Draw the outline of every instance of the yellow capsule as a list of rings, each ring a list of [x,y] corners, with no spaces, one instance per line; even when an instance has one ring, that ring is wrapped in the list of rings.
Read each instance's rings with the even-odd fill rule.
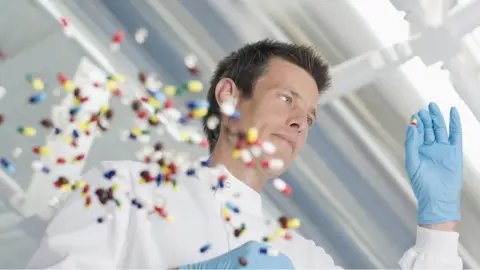
[[[125,77],[123,75],[117,74],[115,75],[113,75],[109,78],[113,81],[121,83],[125,82]]]
[[[61,138],[65,143],[70,144],[73,142],[73,138],[69,136],[65,135],[61,135]]]
[[[88,193],[82,192],[82,195],[81,193],[82,198],[87,198],[88,197]]]
[[[33,86],[34,90],[39,91],[43,90],[45,86],[43,82],[39,79],[34,79],[32,82],[32,88]]]
[[[77,106],[81,104],[82,103],[80,99],[76,98],[74,98],[73,102],[75,107],[76,106]]]
[[[38,153],[41,155],[50,155],[51,153],[51,149],[47,147],[39,147],[38,149]]]
[[[157,115],[153,114],[152,116],[151,114],[150,120],[153,122],[157,122],[159,120]]]
[[[174,185],[173,188],[174,191],[178,191],[179,190],[179,186],[178,185]]]
[[[237,149],[232,151],[232,155],[234,159],[239,159],[241,155],[241,151]]]
[[[90,123],[88,122],[80,121],[78,124],[80,129],[84,132],[87,131],[88,127]]]
[[[110,108],[109,104],[103,104],[101,107],[100,112],[102,113],[106,113]]]
[[[170,168],[169,170],[168,166],[165,166],[165,165],[161,167],[161,170],[163,174],[168,174],[170,172]]]
[[[147,183],[146,179],[142,178],[139,180],[139,184],[146,184]]]
[[[281,228],[277,228],[276,233],[277,236],[284,237],[286,235],[286,231],[285,230]]]
[[[160,101],[157,100],[153,98],[148,98],[147,103],[153,106],[158,108],[158,106],[159,108],[161,104]]]
[[[189,91],[194,92],[199,92],[203,90],[203,86],[202,82],[201,82],[197,80],[193,80],[189,82],[188,81],[187,87]]]
[[[414,125],[418,124],[417,123],[417,119],[415,118],[411,120],[411,124]]]
[[[132,131],[131,131],[133,135],[138,136],[142,134],[142,130],[137,128],[136,129],[132,129]]]
[[[166,86],[164,89],[164,93],[168,96],[170,97],[175,96],[176,92],[177,92],[177,88],[174,86]]]
[[[62,190],[67,192],[71,191],[71,186],[67,184],[60,186],[60,190],[61,188]]]
[[[181,140],[185,142],[189,141],[190,137],[191,136],[187,133],[189,132],[184,131],[180,133],[180,136]]]
[[[106,87],[107,89],[112,91],[113,90],[117,88],[117,83],[115,81],[109,80],[106,83]]]
[[[76,87],[72,81],[71,80],[67,80],[63,85],[64,89],[69,92],[73,92],[76,88]]]
[[[206,116],[208,112],[208,109],[202,108],[198,109],[196,109],[192,111],[192,114],[195,119],[201,118]]]
[[[250,143],[255,143],[258,139],[258,130],[255,128],[249,128],[247,132],[247,142]]]
[[[275,241],[274,240],[278,237],[272,236],[268,236],[270,237],[266,237],[266,241],[269,242]]]
[[[20,127],[19,126],[18,131],[24,135],[29,136],[35,136],[37,132],[36,129],[29,127]]]
[[[231,218],[230,217],[229,213],[228,208],[224,207],[222,209],[222,214],[225,219]]]
[[[119,190],[120,187],[119,184],[113,184],[115,185],[111,185],[113,186],[111,187],[113,191],[115,191]]]
[[[294,229],[300,227],[300,220],[298,219],[291,219],[287,221],[287,227],[290,228]]]
[[[172,222],[176,221],[175,220],[175,218],[169,215],[165,218],[169,221]]]

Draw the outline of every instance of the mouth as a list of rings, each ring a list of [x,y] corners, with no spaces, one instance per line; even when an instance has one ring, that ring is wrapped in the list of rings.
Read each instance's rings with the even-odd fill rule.
[[[279,139],[283,141],[288,144],[291,148],[292,152],[295,148],[295,143],[293,139],[285,135],[281,134],[271,134],[278,139]]]

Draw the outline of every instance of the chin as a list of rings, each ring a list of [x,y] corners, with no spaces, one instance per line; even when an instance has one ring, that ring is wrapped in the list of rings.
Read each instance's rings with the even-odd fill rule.
[[[288,151],[277,150],[277,151],[275,154],[271,155],[271,158],[279,159],[283,160],[283,161],[285,165],[284,170],[285,170],[289,167],[292,162],[294,158],[292,153],[288,150]]]

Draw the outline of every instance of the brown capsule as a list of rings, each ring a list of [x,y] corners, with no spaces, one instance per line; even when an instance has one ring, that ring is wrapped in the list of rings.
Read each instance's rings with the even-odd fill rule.
[[[200,73],[200,69],[199,68],[195,66],[195,67],[188,68],[188,71],[193,75],[198,75]]]
[[[108,197],[107,192],[106,190],[102,188],[98,188],[95,192],[95,193],[97,196],[99,200],[102,204],[106,204],[108,201]]]
[[[58,178],[57,183],[60,185],[64,185],[69,183],[69,180],[65,177],[62,176]]]
[[[239,262],[242,266],[246,266],[248,263],[247,259],[243,257],[239,257]]]
[[[110,187],[107,191],[107,196],[108,200],[113,200],[114,198],[113,193],[113,189],[111,188]]]
[[[162,151],[163,149],[163,144],[161,142],[157,142],[154,146],[155,151]]]
[[[162,158],[158,160],[157,163],[159,166],[164,166],[166,163],[164,158]]]
[[[143,84],[145,84],[148,78],[148,74],[147,74],[144,72],[140,72],[139,74],[139,78],[138,76],[140,82]]]
[[[132,109],[136,112],[137,112],[141,109],[142,105],[142,104],[140,100],[134,100],[131,105]]]
[[[234,230],[234,236],[238,238],[241,234],[242,233],[242,229],[238,229],[238,228]]]
[[[148,181],[151,177],[150,173],[147,171],[145,170],[141,172],[140,175],[142,178]]]
[[[284,228],[284,229],[288,227],[288,224],[289,218],[285,216],[283,216],[278,219],[280,220],[278,220],[282,228]]]
[[[79,99],[81,99],[81,89],[78,87],[76,87],[74,91],[74,96]]]
[[[114,115],[114,113],[112,109],[108,109],[105,114],[106,117],[109,121]]]
[[[52,128],[54,127],[53,122],[49,119],[42,119],[44,120],[40,120],[42,121],[40,122],[42,126],[44,126],[46,128]]]

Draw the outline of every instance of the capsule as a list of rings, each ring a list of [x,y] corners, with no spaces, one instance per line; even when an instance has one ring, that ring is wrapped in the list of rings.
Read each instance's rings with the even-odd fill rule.
[[[204,253],[210,249],[211,248],[211,244],[209,243],[205,245],[200,248],[200,252],[203,253]]]
[[[272,248],[266,247],[261,247],[263,248],[259,248],[261,249],[259,250],[261,254],[269,256],[277,256],[279,255],[279,251]]]
[[[50,155],[52,151],[51,150],[50,148],[44,146],[42,147],[35,147],[33,148],[33,152],[40,155]]]
[[[292,192],[292,190],[290,186],[283,180],[279,178],[275,178],[273,181],[273,184],[276,189],[282,193],[286,195],[290,195]]]
[[[17,131],[21,134],[28,136],[35,136],[37,132],[36,129],[29,127],[25,127],[21,126],[17,128]]]
[[[6,170],[4,171],[6,171],[12,174],[16,172],[16,170],[15,166],[6,159],[5,158],[1,158],[0,161],[1,166]]]
[[[29,99],[29,103],[34,104],[36,104],[41,103],[47,99],[47,97],[48,97],[46,92],[41,92],[31,96]]]

